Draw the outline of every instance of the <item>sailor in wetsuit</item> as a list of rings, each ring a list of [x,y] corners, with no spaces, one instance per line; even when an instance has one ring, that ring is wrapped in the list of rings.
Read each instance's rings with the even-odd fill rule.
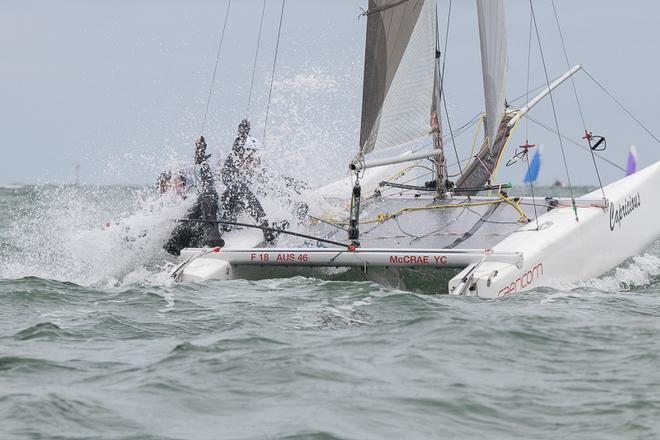
[[[171,171],[164,171],[159,176],[157,180],[157,190],[162,195],[171,192],[183,199],[186,199],[187,179],[185,175],[182,171],[177,171],[174,176]]]
[[[261,204],[249,187],[258,176],[259,160],[253,147],[255,141],[249,136],[250,128],[249,120],[243,119],[238,128],[238,135],[233,144],[232,151],[226,159],[221,171],[221,175],[225,190],[222,195],[221,200],[223,212],[223,221],[236,222],[241,212],[247,212],[263,230],[265,241],[272,242],[279,235],[278,231],[270,229],[265,212]],[[288,225],[287,221],[280,224],[274,223],[270,226],[279,229],[285,229]]]
[[[181,250],[187,247],[200,247],[207,246],[211,247],[224,246],[224,242],[218,230],[218,196],[215,186],[213,174],[207,160],[211,156],[206,154],[206,143],[203,136],[196,141],[195,164],[198,168],[199,176],[198,194],[196,202],[187,214],[186,218],[194,221],[180,223],[174,230],[171,237],[163,247],[167,252],[174,255],[180,255]],[[209,222],[202,221],[209,220]]]

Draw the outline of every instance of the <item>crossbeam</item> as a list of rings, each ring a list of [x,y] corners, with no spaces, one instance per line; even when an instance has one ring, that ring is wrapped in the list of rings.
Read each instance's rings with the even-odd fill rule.
[[[224,249],[216,248],[216,252],[209,252],[209,248],[189,248],[182,251],[182,258],[192,258],[197,255],[204,259],[211,258],[225,261],[234,266],[289,266],[312,267],[424,267],[447,268],[462,268],[484,259],[488,261],[508,263],[521,267],[524,261],[522,253],[516,252],[496,252],[480,249],[362,249],[350,250],[346,249],[298,248],[264,248],[242,249]]]
[[[569,78],[582,69],[582,65],[576,65],[563,75],[557,79],[525,105],[508,123],[509,128],[514,127],[518,120],[531,110],[532,108]]]

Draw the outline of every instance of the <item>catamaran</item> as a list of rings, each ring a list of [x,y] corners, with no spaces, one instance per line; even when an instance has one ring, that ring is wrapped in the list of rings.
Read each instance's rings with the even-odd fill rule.
[[[226,248],[185,249],[172,276],[179,281],[200,282],[212,279],[225,280],[250,276],[267,277],[287,275],[315,268],[328,271],[355,270],[376,281],[395,277],[404,271],[426,269],[448,275],[435,291],[489,298],[502,297],[554,283],[574,283],[600,276],[648,247],[660,234],[660,204],[655,193],[660,184],[660,162],[580,197],[548,197],[535,195],[531,178],[532,195],[519,197],[509,194],[510,185],[497,183],[496,176],[499,164],[520,162],[530,174],[534,165],[528,156],[534,146],[526,142],[507,161],[504,151],[513,129],[542,99],[552,100],[553,91],[583,69],[578,64],[553,81],[546,75],[544,89],[521,107],[515,107],[505,99],[507,49],[503,0],[476,0],[486,110],[471,123],[483,129],[483,141],[476,142],[469,156],[452,164],[448,158],[454,133],[444,136],[442,110],[446,110],[443,87],[444,59],[440,49],[436,0],[370,0],[364,14],[367,18],[363,92],[359,152],[349,163],[349,176],[313,192],[324,207],[308,216],[312,222],[301,241],[297,238],[282,238],[276,248],[260,245],[260,231],[235,231],[226,237]],[[585,130],[583,141],[596,165],[606,140]],[[557,141],[563,155],[562,136]],[[536,23],[531,1],[531,20]]]

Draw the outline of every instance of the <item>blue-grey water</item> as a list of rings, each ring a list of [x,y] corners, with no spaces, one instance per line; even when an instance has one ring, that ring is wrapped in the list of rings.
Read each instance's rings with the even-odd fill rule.
[[[160,242],[167,234],[167,219],[184,208],[153,200],[144,189],[128,187],[20,187],[0,189],[0,439],[329,439],[434,438],[633,439],[660,438],[660,249],[657,245],[600,279],[562,289],[545,288],[498,301],[406,292],[365,281],[326,281],[301,277],[275,280],[174,284],[166,277],[172,261],[160,250]]]

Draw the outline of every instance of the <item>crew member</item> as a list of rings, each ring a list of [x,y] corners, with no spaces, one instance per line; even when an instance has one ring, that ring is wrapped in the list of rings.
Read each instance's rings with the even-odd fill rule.
[[[272,242],[279,235],[279,231],[271,229],[285,229],[289,222],[275,223],[269,226],[264,209],[250,188],[259,173],[259,159],[256,154],[254,139],[249,134],[251,125],[247,119],[243,119],[238,128],[238,135],[233,144],[232,150],[226,159],[221,171],[221,175],[225,190],[222,195],[221,200],[223,212],[223,221],[236,222],[241,212],[247,212],[263,230],[265,241]],[[225,230],[231,229],[230,225],[226,225]]]
[[[172,176],[170,171],[163,171],[159,176],[157,180],[157,188],[160,194],[164,194],[170,190],[171,188],[171,180]]]
[[[171,171],[163,171],[157,180],[157,188],[160,194],[164,194],[170,191],[172,191],[178,196],[184,199],[186,198],[187,181],[186,177],[182,171],[177,171],[174,176]]]
[[[219,232],[217,223],[219,211],[218,204],[218,196],[215,186],[213,174],[207,160],[211,155],[206,154],[206,142],[202,135],[196,142],[195,164],[198,168],[199,180],[197,200],[186,216],[187,221],[183,221],[175,227],[171,237],[164,246],[166,251],[174,255],[180,255],[181,250],[187,247],[221,247],[225,244]]]

